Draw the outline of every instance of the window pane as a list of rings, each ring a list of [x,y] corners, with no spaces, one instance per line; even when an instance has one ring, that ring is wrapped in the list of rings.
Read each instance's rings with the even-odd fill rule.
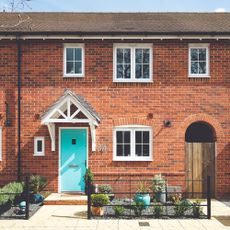
[[[124,156],[130,156],[130,145],[124,145]]]
[[[143,65],[143,78],[150,78],[149,65]]]
[[[191,65],[191,74],[198,74],[198,62],[192,62]]]
[[[117,143],[122,143],[122,132],[121,131],[117,131],[116,134],[116,139]]]
[[[199,74],[206,74],[206,62],[200,62],[199,65]]]
[[[148,49],[144,49],[143,52],[143,63],[149,63],[150,61],[150,50]]]
[[[143,57],[143,50],[141,49],[136,49],[135,51],[135,55],[136,63],[142,63]]]
[[[117,78],[123,78],[123,65],[117,65]]]
[[[126,63],[130,64],[131,54],[131,50],[129,49],[124,49],[124,63]]]
[[[143,143],[149,143],[149,131],[144,131],[143,134]]]
[[[73,49],[74,48],[66,48],[66,51],[67,61],[73,61],[74,60]]]
[[[75,74],[81,74],[82,72],[82,67],[81,62],[75,62]]]
[[[125,131],[124,133],[123,131],[124,139],[124,143],[130,143],[130,131]]]
[[[75,48],[75,61],[82,61],[82,49],[80,48]]]
[[[142,156],[142,145],[136,145],[136,156]]]
[[[123,49],[117,49],[117,63],[123,63]]]
[[[135,135],[136,141],[136,143],[142,143],[142,132],[140,131],[136,131],[135,133],[136,137]]]
[[[149,156],[150,155],[149,152],[149,145],[143,145],[143,156]]]
[[[74,63],[72,62],[67,62],[67,66],[66,70],[67,74],[74,74]]]
[[[136,78],[142,78],[142,65],[138,64],[137,66],[136,64]]]
[[[206,49],[199,49],[199,61],[206,61]]]
[[[131,70],[130,72],[131,67],[130,64],[128,65],[124,65],[124,78],[127,78],[125,79],[129,78],[128,79],[131,78]]]
[[[121,150],[123,150],[123,146],[121,145],[117,145],[117,154],[116,152],[117,156],[122,156],[123,155],[123,151]]]
[[[42,142],[43,141],[39,140],[37,142],[37,152],[42,152]]]
[[[192,48],[191,51],[191,60],[193,61],[197,61],[198,59],[198,49],[196,49]]]

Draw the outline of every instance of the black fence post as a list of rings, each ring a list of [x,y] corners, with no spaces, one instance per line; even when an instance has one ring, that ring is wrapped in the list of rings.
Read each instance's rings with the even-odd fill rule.
[[[29,183],[29,176],[26,176],[25,185],[26,200],[26,204],[25,217],[27,221],[29,218],[29,206],[30,198]]]
[[[211,194],[212,196],[211,191],[211,180],[210,176],[207,176],[207,218],[210,219],[211,219]]]
[[[91,190],[92,188],[91,179],[90,177],[86,178],[88,179],[87,182],[87,215],[88,219],[91,219]]]

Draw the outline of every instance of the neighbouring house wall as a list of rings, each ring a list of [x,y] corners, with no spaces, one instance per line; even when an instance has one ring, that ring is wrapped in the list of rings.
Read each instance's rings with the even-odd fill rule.
[[[28,173],[38,173],[46,176],[50,180],[48,189],[57,191],[58,185],[58,125],[56,129],[56,151],[51,153],[51,144],[47,127],[41,124],[39,116],[63,94],[65,89],[69,89],[85,98],[101,116],[101,122],[96,130],[97,147],[106,146],[106,152],[91,152],[91,138],[89,138],[89,165],[95,174],[97,178],[105,178],[131,175],[140,176],[145,175],[151,177],[157,173],[163,173],[169,177],[178,178],[185,178],[185,131],[192,122],[199,121],[205,121],[212,125],[217,134],[216,151],[216,188],[218,196],[230,195],[230,126],[229,121],[230,101],[229,93],[230,79],[229,75],[230,59],[230,41],[202,41],[210,44],[210,78],[204,79],[188,79],[188,43],[201,43],[201,41],[155,40],[146,42],[153,44],[153,83],[113,83],[113,46],[114,42],[122,43],[123,41],[92,40],[71,41],[71,43],[85,43],[85,78],[63,78],[63,41],[31,41],[27,40],[22,42],[22,171],[24,175]],[[2,116],[0,123],[3,128],[3,159],[0,163],[1,174],[0,183],[10,180],[15,179],[17,174],[17,86],[17,51],[15,42],[0,41],[0,112]],[[153,162],[113,162],[113,128],[119,125],[147,125],[153,128]],[[34,157],[34,136],[45,136],[45,157]],[[5,127],[5,100],[10,104],[12,123],[11,127]],[[173,125],[169,128],[164,128],[163,121],[167,119],[171,120]],[[153,113],[153,117],[149,118],[148,113]],[[140,41],[129,41],[138,43]]]

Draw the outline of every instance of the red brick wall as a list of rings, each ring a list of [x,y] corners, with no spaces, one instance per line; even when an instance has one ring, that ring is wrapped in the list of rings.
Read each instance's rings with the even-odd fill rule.
[[[155,40],[146,42],[153,44],[153,83],[113,83],[113,42],[123,43],[123,41],[90,40],[80,41],[85,44],[85,78],[63,78],[63,41],[22,41],[22,158],[23,174],[30,173],[38,173],[46,176],[50,180],[48,189],[57,191],[58,185],[58,130],[56,126],[56,151],[52,153],[49,134],[46,126],[41,126],[41,122],[36,115],[40,115],[62,95],[65,89],[69,89],[78,94],[82,95],[95,109],[101,115],[102,119],[97,131],[97,146],[106,145],[106,152],[91,152],[91,139],[89,139],[89,165],[98,178],[108,176],[143,174],[152,175],[160,172],[170,176],[178,176],[182,179],[185,175],[185,161],[184,136],[186,129],[193,121],[205,121],[212,125],[217,134],[216,169],[216,189],[219,196],[230,194],[230,126],[229,121],[230,101],[229,93],[230,79],[229,75],[230,59],[230,42],[226,40],[220,40],[201,41],[210,45],[210,79],[188,79],[188,43],[202,42],[200,41]],[[1,176],[0,180],[2,184],[9,180],[15,179],[17,174],[17,121],[17,108],[16,104],[17,98],[17,53],[15,41],[0,41],[0,112],[2,116],[0,123],[3,128],[3,160],[0,164]],[[153,128],[153,162],[113,162],[112,157],[113,145],[112,130],[115,125],[135,124],[148,125]],[[44,157],[33,157],[33,136],[45,136],[46,153]],[[5,127],[5,101],[9,102],[11,111],[12,127]],[[171,119],[172,127],[164,129],[163,124],[164,119]],[[148,113],[153,113],[153,119],[148,118]]]

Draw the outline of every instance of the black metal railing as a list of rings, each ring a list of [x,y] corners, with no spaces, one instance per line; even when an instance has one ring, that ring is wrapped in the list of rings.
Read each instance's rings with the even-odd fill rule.
[[[0,192],[0,198],[3,196],[8,197],[12,196],[13,197],[23,197],[23,202],[24,200],[26,204],[25,206],[25,210],[20,215],[16,215],[15,212],[16,210],[20,210],[18,206],[20,204],[15,203],[15,200],[10,199],[5,203],[1,205],[0,206],[0,219],[24,219],[28,220],[30,217],[29,213],[30,203],[30,199],[29,182],[29,178],[28,175],[25,179],[24,184],[25,182],[24,191],[21,193],[14,193]],[[8,213],[10,214],[7,214]]]
[[[156,197],[151,199],[150,205],[145,205],[145,210],[152,209],[152,211],[148,212],[144,211],[139,217],[154,218],[153,211],[154,207],[159,206],[164,208],[164,213],[160,214],[162,218],[173,217],[181,217],[181,216],[189,218],[193,217],[198,218],[204,218],[211,219],[211,179],[209,175],[206,180],[196,180],[191,181],[185,180],[178,180],[166,179],[164,178],[166,186],[162,194],[165,194],[166,200],[165,202],[157,202],[153,200],[157,197],[153,192],[151,197]],[[106,210],[102,218],[111,217],[115,214],[108,214],[107,210],[110,206],[110,210],[115,206],[122,206],[126,209],[126,214],[121,215],[121,217],[128,218],[134,218],[134,214],[133,210],[140,208],[134,201],[134,197],[136,193],[135,188],[137,183],[141,181],[147,183],[151,184],[153,180],[135,180],[131,178],[127,179],[103,180],[95,180],[91,181],[89,177],[86,184],[87,188],[87,196],[88,200],[87,207],[87,216],[89,220],[94,216],[91,211],[92,204],[91,195],[96,194],[101,194],[112,195],[110,194],[96,191],[92,188],[97,184],[109,184],[115,187],[114,191],[112,193],[118,201],[121,196],[123,200],[128,200],[128,202],[120,204],[115,202],[110,202],[102,207]],[[187,191],[186,186],[188,182],[193,183],[205,184],[206,191],[197,192],[191,191],[193,192]],[[184,204],[170,201],[170,195],[174,195],[179,193],[182,197],[181,201],[186,199],[187,203]],[[169,191],[170,184],[175,185],[182,188],[181,191]],[[203,210],[197,217],[193,214],[194,207],[199,208]],[[179,216],[175,214],[175,210],[182,209],[186,207],[184,214]],[[206,209],[206,215],[203,209],[207,208]],[[197,199],[200,203],[195,203]]]

